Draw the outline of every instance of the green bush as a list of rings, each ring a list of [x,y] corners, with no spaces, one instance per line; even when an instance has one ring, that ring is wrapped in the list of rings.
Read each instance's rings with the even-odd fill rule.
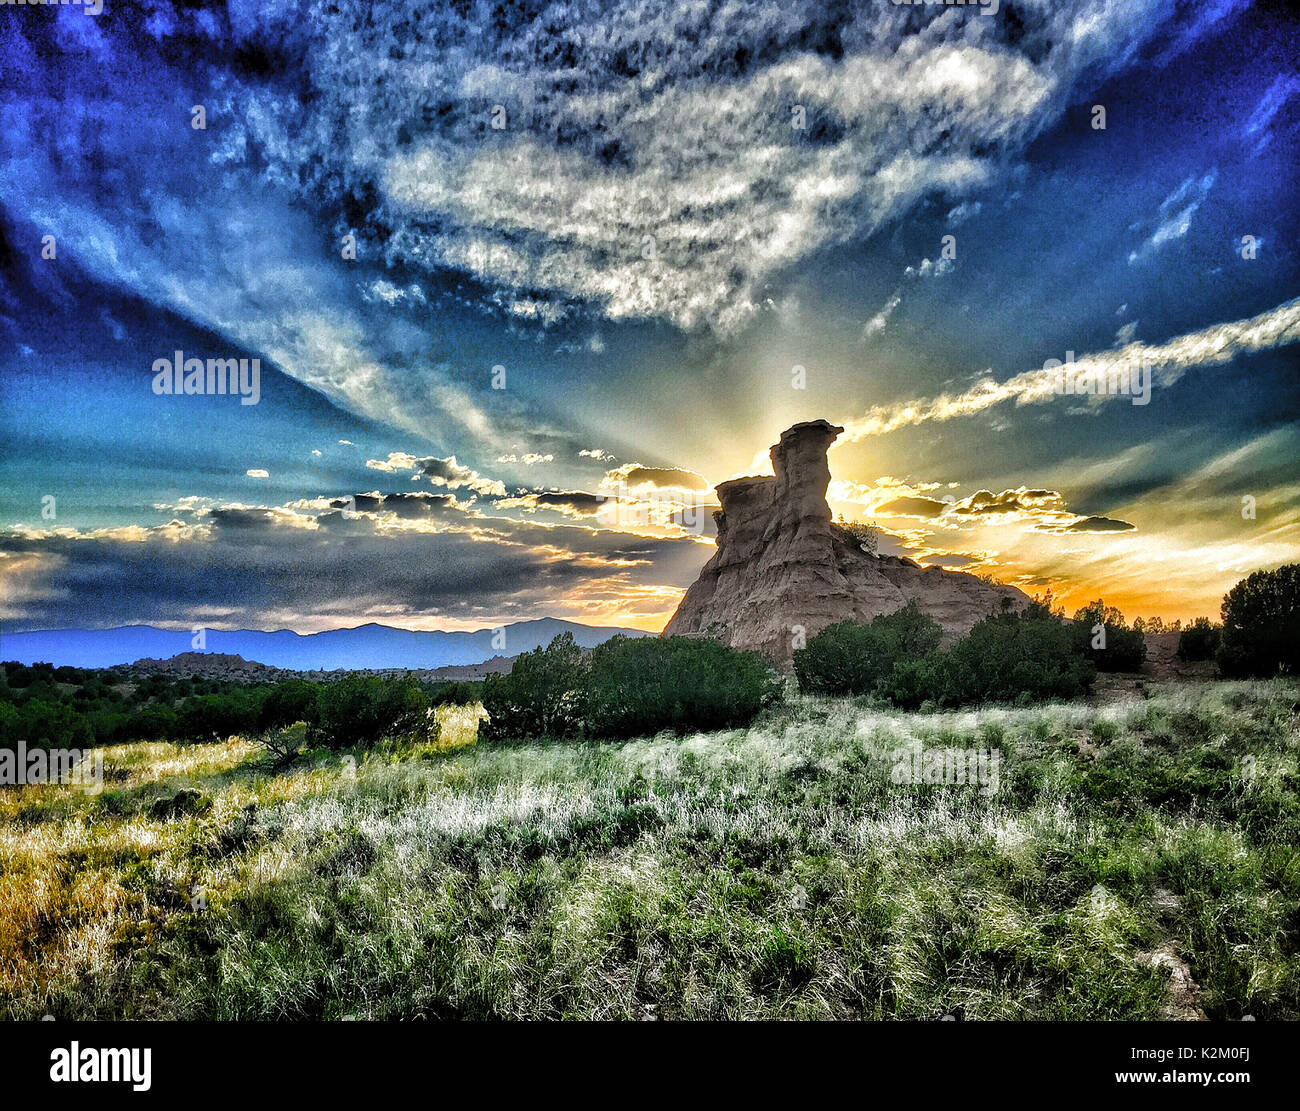
[[[258,711],[256,703],[246,692],[218,695],[196,695],[185,699],[178,710],[178,737],[191,740],[223,740],[232,735],[242,735],[252,732],[257,726]]]
[[[481,691],[482,703],[489,716],[479,727],[479,738],[486,740],[531,737],[572,735],[580,730],[584,719],[583,692],[586,684],[587,660],[570,632],[558,636],[547,646],[524,653],[516,658],[507,675],[489,675],[483,682]]]
[[[618,635],[592,651],[585,695],[587,731],[597,736],[620,738],[653,734],[666,728],[679,732],[748,726],[763,708],[780,698],[780,681],[758,653],[735,649],[708,638],[677,637],[659,638],[631,638]]]
[[[168,707],[151,704],[137,708],[130,714],[125,739],[132,741],[143,740],[170,740],[180,735],[179,716],[175,711]]]
[[[1300,564],[1288,564],[1275,570],[1256,572],[1235,585],[1225,597],[1222,605],[1223,627],[1217,658],[1221,672],[1228,676],[1265,677],[1280,673],[1295,674],[1300,668]]]
[[[425,689],[431,706],[448,705],[474,705],[482,701],[483,684],[481,680],[461,680],[434,683],[427,685]]]
[[[941,652],[934,652],[925,656],[900,660],[896,663],[890,676],[876,688],[876,693],[897,707],[910,710],[920,709],[927,702],[940,703],[949,686],[948,675],[948,654]]]
[[[936,652],[897,661],[888,679],[877,688],[879,694],[901,708],[914,709],[928,703],[949,707],[986,702],[1026,702],[1051,698],[1070,698],[1085,692],[1095,675],[1094,665],[1082,655],[1073,627],[1037,602],[1019,613],[1008,612],[991,616],[977,623],[968,635],[946,652]]]
[[[1122,612],[1099,599],[1078,610],[1074,616],[1074,629],[1076,640],[1082,652],[1102,672],[1131,672],[1140,670],[1145,661],[1147,652],[1144,634],[1139,630],[1128,626]]]
[[[802,692],[835,695],[867,695],[890,678],[897,663],[924,657],[937,650],[942,634],[941,627],[912,601],[893,614],[878,616],[866,624],[849,620],[825,628],[810,639],[805,647],[795,651],[792,663]]]
[[[369,747],[389,737],[408,736],[426,740],[436,726],[426,699],[414,679],[388,679],[370,676],[350,676],[322,686],[318,695],[315,719],[309,723],[309,742],[336,750],[361,746]]]
[[[260,734],[256,739],[281,763],[288,763],[298,756],[308,742],[309,726],[305,721],[298,721],[289,725],[270,729]]]
[[[258,728],[263,731],[281,728],[300,721],[309,723],[315,719],[320,688],[317,684],[297,679],[290,679],[278,683],[269,690],[262,701],[257,718]]]
[[[1222,627],[1213,624],[1208,618],[1202,617],[1180,633],[1177,651],[1178,658],[1187,661],[1211,660],[1215,657],[1221,641]]]
[[[32,746],[55,748],[84,748],[93,744],[94,738],[89,724],[85,717],[64,703],[29,700],[17,706],[6,705],[0,717],[0,746],[15,747],[20,740]]]
[[[976,624],[970,634],[949,651],[944,677],[945,687],[939,700],[951,706],[985,702],[1034,701],[1055,698],[1069,699],[1085,693],[1095,677],[1095,666],[1079,649],[1074,630],[1043,606],[1031,605],[1021,613],[998,614]]]

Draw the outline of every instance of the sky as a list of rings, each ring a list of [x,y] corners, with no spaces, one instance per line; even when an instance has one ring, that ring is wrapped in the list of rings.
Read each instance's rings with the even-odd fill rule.
[[[832,512],[882,528],[881,550],[1011,583],[1074,609],[1099,596],[1131,616],[1216,616],[1223,593],[1248,572],[1300,559],[1300,305],[1297,16],[1284,2],[1111,0],[934,5],[861,2],[231,3],[103,2],[103,8],[7,6],[0,21],[0,617],[6,631],[133,624],[312,631],[375,622],[417,629],[474,629],[542,616],[659,630],[712,552],[713,485],[770,469],[768,447],[794,422],[825,417],[846,429],[830,452]],[[243,393],[185,392],[159,362],[245,360]]]

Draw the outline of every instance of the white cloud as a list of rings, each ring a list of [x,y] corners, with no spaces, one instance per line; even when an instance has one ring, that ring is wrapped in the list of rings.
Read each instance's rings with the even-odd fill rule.
[[[406,452],[391,452],[385,460],[368,459],[365,466],[385,473],[414,472],[415,477],[424,476],[431,484],[452,489],[468,488],[486,497],[504,497],[506,493],[504,485],[498,480],[488,478],[459,463],[454,455],[447,457],[418,457]]]
[[[1256,106],[1246,124],[1245,135],[1254,141],[1253,153],[1259,153],[1268,145],[1272,137],[1271,125],[1275,117],[1287,103],[1300,89],[1300,78],[1293,75],[1284,75],[1276,78]]]
[[[895,292],[876,314],[867,321],[863,328],[862,339],[867,340],[884,331],[890,318],[902,301],[901,293]]]
[[[393,227],[388,257],[423,266],[457,268],[503,291],[508,311],[539,320],[559,319],[566,299],[597,303],[610,318],[655,317],[726,333],[742,325],[765,299],[764,286],[781,271],[824,245],[864,236],[929,193],[959,194],[987,182],[1012,155],[1059,115],[1077,78],[1123,64],[1170,10],[1152,0],[1019,6],[1024,35],[1011,42],[1003,19],[982,17],[978,8],[861,5],[846,13],[812,5],[712,6],[626,0],[593,7],[555,3],[542,18],[520,17],[506,30],[448,14],[415,40],[378,19],[363,39],[343,34],[362,8],[347,1],[321,12],[313,51],[314,126],[303,127],[268,93],[244,107],[250,139],[297,165],[343,163],[350,178],[377,182]],[[806,45],[833,29],[840,48],[835,57],[816,54]],[[508,127],[496,133],[486,126],[493,103],[504,106]],[[806,111],[807,130],[791,126],[794,105]]]
[[[1137,321],[1130,321],[1121,326],[1117,331],[1115,335],[1115,342],[1117,346],[1123,346],[1129,344],[1134,340],[1136,335]]]
[[[890,319],[901,304],[903,291],[907,282],[933,277],[941,277],[951,272],[954,268],[954,263],[949,259],[944,259],[934,262],[928,258],[923,258],[921,262],[915,266],[908,265],[903,272],[904,284],[899,285],[879,311],[866,322],[861,333],[861,340],[867,341],[884,331]]]
[[[371,459],[366,461],[366,467],[388,473],[394,473],[398,471],[404,471],[415,470],[417,466],[417,457],[412,454],[404,452],[391,452],[386,460],[379,460]]]
[[[1218,324],[1174,338],[1162,344],[1130,343],[1119,349],[1085,355],[1074,362],[1075,372],[1107,376],[1110,369],[1142,364],[1151,368],[1153,386],[1172,386],[1190,369],[1226,365],[1238,356],[1300,342],[1300,297],[1251,318]],[[874,407],[862,417],[844,422],[846,430],[839,443],[853,442],[903,427],[973,415],[1010,400],[1018,404],[1039,403],[1055,399],[1056,371],[1041,369],[1022,373],[1004,382],[987,381],[963,393]],[[1100,402],[1108,399],[1103,395],[1096,395]]]
[[[1217,170],[1212,170],[1199,178],[1193,176],[1186,179],[1160,204],[1155,229],[1141,246],[1130,254],[1128,261],[1134,263],[1145,258],[1187,234],[1193,217],[1217,179]]]
[[[553,454],[530,453],[518,455],[512,453],[498,456],[496,461],[503,464],[508,463],[519,463],[526,466],[530,466],[552,462],[554,458]]]

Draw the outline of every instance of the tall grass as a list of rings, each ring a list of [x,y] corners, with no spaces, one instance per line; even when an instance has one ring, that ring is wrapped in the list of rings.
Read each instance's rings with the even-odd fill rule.
[[[56,786],[0,792],[0,1011],[11,1017],[286,1018],[942,1018],[1158,1018],[1169,1007],[1169,972],[1152,953],[1174,951],[1200,987],[1195,1005],[1210,1017],[1300,1018],[1300,804],[1296,792],[1299,686],[1281,681],[1154,687],[1150,699],[1102,706],[1078,703],[929,715],[883,712],[840,700],[799,699],[746,730],[596,743],[472,743],[475,711],[448,707],[439,745],[337,755],[314,753],[275,773],[254,744],[119,746],[105,756],[116,777],[97,798]],[[1001,761],[999,792],[891,782],[896,751],[911,746],[996,750]],[[155,819],[151,804],[188,786],[201,791],[210,809]]]

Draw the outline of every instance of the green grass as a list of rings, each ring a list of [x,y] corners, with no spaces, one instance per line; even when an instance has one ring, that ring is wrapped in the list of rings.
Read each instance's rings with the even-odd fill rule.
[[[517,743],[355,754],[355,773],[339,757],[313,752],[275,773],[255,746],[138,744],[108,750],[114,778],[99,797],[35,786],[0,794],[0,1013],[11,1017],[180,1018],[942,1018],[1066,1019],[1161,1018],[1170,1003],[1170,975],[1150,954],[1172,948],[1200,987],[1194,1005],[1211,1018],[1300,1018],[1300,800],[1297,796],[1300,685],[1274,681],[1150,687],[1148,701],[918,715],[823,699],[798,700],[746,730],[618,743]],[[993,748],[1000,754],[1000,791],[891,783],[892,752],[917,741],[927,748]],[[196,787],[206,804],[196,812],[156,817],[153,802]]]

